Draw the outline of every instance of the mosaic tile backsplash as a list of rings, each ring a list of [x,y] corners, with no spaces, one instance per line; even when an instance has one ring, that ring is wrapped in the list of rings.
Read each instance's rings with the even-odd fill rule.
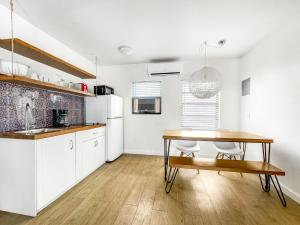
[[[52,109],[68,109],[69,117],[69,124],[83,124],[84,120],[84,98],[82,97],[65,94],[34,88],[8,83],[0,82],[0,132],[9,131],[21,130],[25,129],[25,111],[26,105],[28,102],[31,108],[32,116],[30,124],[34,124],[35,128],[49,127],[53,127],[53,116]]]

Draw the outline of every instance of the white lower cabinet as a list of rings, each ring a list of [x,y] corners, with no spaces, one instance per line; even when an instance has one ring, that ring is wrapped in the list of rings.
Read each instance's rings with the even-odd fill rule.
[[[100,128],[92,132],[88,131],[76,132],[76,155],[78,156],[76,160],[77,161],[76,166],[77,164],[76,173],[77,181],[81,180],[95,170],[100,166],[105,163],[105,128]]]
[[[88,130],[61,135],[37,140],[28,140],[0,138],[0,176],[1,180],[0,191],[0,210],[32,216],[36,216],[39,211],[47,206],[85,177],[102,165],[105,161],[105,127],[101,127]]]
[[[76,157],[75,140],[75,133],[43,139],[37,141],[37,169],[38,173],[37,173],[38,209],[43,208],[62,194],[75,184],[76,180],[76,168],[75,161]]]

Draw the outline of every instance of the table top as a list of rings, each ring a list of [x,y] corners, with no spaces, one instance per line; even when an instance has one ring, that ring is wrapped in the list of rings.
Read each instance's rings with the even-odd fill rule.
[[[221,130],[212,131],[190,130],[181,130],[177,129],[179,130],[165,130],[163,135],[163,139],[180,140],[202,141],[207,141],[228,142],[239,142],[260,143],[273,143],[273,139],[266,138],[258,135],[246,132],[237,131]]]

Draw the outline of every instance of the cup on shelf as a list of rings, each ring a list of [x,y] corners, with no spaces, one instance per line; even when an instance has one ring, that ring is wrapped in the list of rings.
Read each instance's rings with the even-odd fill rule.
[[[88,90],[87,84],[83,83],[78,83],[74,84],[74,86],[75,88],[84,92],[87,92]]]
[[[46,82],[51,83],[51,81],[50,77],[46,77]]]
[[[64,86],[65,81],[61,76],[60,74],[56,74],[56,78],[54,82],[54,84],[61,86]]]
[[[35,72],[32,72],[31,74],[31,78],[35,80],[40,80],[41,78],[39,74]]]
[[[94,94],[94,86],[90,85],[88,85],[88,92]]]
[[[70,88],[74,88],[74,83],[72,82],[68,82],[68,87]]]
[[[64,79],[61,78],[58,82],[58,85],[61,86],[66,86],[64,84],[66,83]]]
[[[62,83],[62,86],[67,87],[69,87],[69,82],[65,81]]]
[[[41,75],[43,76],[40,76],[41,81],[49,83],[52,83],[49,81],[51,81],[49,77],[45,75]]]

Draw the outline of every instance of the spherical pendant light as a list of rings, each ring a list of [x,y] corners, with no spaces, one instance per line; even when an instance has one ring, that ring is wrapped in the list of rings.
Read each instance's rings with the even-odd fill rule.
[[[205,66],[200,70],[197,71],[192,74],[189,80],[189,85],[190,91],[195,97],[200,98],[209,98],[214,96],[220,91],[221,87],[221,80],[220,73],[215,69],[214,68]]]
[[[220,91],[221,87],[221,77],[219,72],[214,68],[206,66],[206,53],[207,43],[206,41],[203,43],[204,47],[204,66],[201,70],[196,71],[190,76],[189,81],[189,88],[192,95],[198,98],[210,98],[214,96]]]

